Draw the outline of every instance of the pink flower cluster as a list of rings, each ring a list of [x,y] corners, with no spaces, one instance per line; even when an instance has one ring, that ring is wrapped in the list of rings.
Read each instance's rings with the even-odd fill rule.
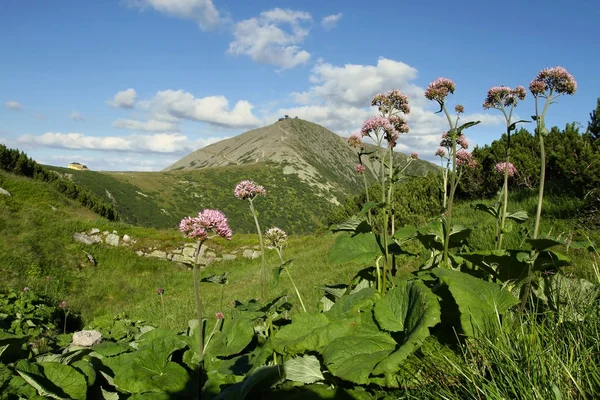
[[[456,161],[459,166],[466,166],[471,168],[475,168],[477,166],[477,162],[473,159],[472,154],[468,152],[464,149],[461,149],[457,151],[456,156]]]
[[[413,152],[412,154],[411,152],[410,159],[415,160],[416,160],[420,157],[418,157],[418,153],[417,152]]]
[[[460,105],[456,105],[455,108],[455,112],[458,114],[464,113],[464,106]]]
[[[208,240],[208,234],[211,230],[218,235],[230,241],[232,236],[232,231],[229,226],[228,221],[224,214],[218,210],[206,209],[199,213],[197,217],[186,217],[180,222],[179,229],[184,235],[186,237],[200,241]]]
[[[358,164],[355,166],[355,170],[357,174],[363,174],[365,170],[365,166],[362,164]]]
[[[573,95],[577,89],[577,83],[572,75],[563,67],[558,66],[556,67],[543,69],[530,84],[530,91],[535,97],[545,95],[546,91],[552,91],[557,94],[566,94]]]
[[[262,195],[262,196],[266,195],[266,191],[264,187],[256,184],[252,181],[248,180],[243,180],[237,184],[234,190],[234,195],[239,199],[244,200],[248,199],[252,200],[258,195]]]
[[[282,248],[287,246],[287,235],[285,231],[277,227],[272,227],[265,232],[265,239],[269,242],[272,247],[278,248]]]
[[[446,152],[444,148],[440,147],[436,150],[435,156],[444,157],[446,154]]]
[[[445,148],[447,149],[451,149],[452,147],[452,143],[451,139],[446,136],[449,134],[445,131],[442,135],[442,139],[440,143],[440,146]],[[457,145],[458,145],[463,149],[468,149],[469,145],[468,141],[465,135],[464,134],[460,134],[456,140]],[[437,153],[436,151],[436,155],[438,155]]]
[[[361,134],[359,133],[354,133],[350,135],[348,139],[348,143],[351,147],[358,148],[362,147],[362,143]]]
[[[516,168],[513,164],[509,162],[508,165],[508,177],[512,177],[519,172],[517,170]],[[504,173],[507,165],[505,161],[500,163],[496,164],[495,169],[496,172],[500,173]]]
[[[371,104],[373,106],[378,106],[379,111],[383,113],[387,113],[391,111],[392,113],[396,110],[406,114],[410,114],[410,108],[407,96],[401,93],[401,91],[397,89],[389,90],[386,94],[378,94],[373,97]]]
[[[408,131],[408,128],[405,121],[401,117],[393,116],[389,119],[381,116],[374,116],[365,121],[361,129],[361,134],[364,138],[366,136],[371,137],[372,133],[377,136],[379,133],[383,133],[384,137],[388,142],[388,146],[394,147],[399,136],[402,131]],[[401,132],[395,129],[397,127],[402,130]]]
[[[430,100],[434,100],[441,104],[444,102],[449,94],[453,94],[455,90],[455,84],[452,80],[445,78],[440,77],[435,80],[429,84],[425,92],[425,97]]]
[[[483,109],[488,109],[493,108],[500,109],[504,106],[505,107],[516,106],[518,100],[524,100],[526,96],[526,90],[523,86],[519,86],[514,89],[506,86],[495,86],[488,90],[487,96],[483,104]]]

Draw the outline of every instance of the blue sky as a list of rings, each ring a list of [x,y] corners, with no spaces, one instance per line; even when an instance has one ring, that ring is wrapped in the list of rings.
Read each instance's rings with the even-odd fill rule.
[[[464,120],[481,119],[483,124],[466,132],[472,144],[487,144],[504,132],[504,122],[498,110],[483,110],[481,105],[491,85],[526,86],[543,67],[563,66],[577,79],[579,87],[575,96],[562,97],[549,110],[548,124],[561,126],[577,120],[585,126],[600,94],[600,81],[597,76],[600,58],[593,29],[597,21],[597,7],[589,0],[573,0],[566,5],[535,0],[494,2],[462,1],[397,2],[384,0],[374,3],[358,0],[335,1],[127,0],[79,1],[7,0],[0,2],[0,143],[20,148],[41,163],[64,166],[71,161],[83,162],[94,170],[159,170],[190,152],[209,143],[275,122],[280,115],[288,114],[319,123],[344,136],[360,129],[362,121],[376,112],[368,106],[373,95],[396,87],[409,95],[413,111],[408,117],[411,132],[401,139],[398,149],[432,159],[441,133],[447,129],[444,119],[434,113],[437,108],[422,96],[428,83],[441,75],[456,81],[457,90],[448,103],[465,105]],[[517,109],[518,117],[528,118],[533,112],[533,101],[530,95]]]

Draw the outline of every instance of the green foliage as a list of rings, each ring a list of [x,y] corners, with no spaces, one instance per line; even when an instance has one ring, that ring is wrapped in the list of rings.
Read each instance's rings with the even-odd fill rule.
[[[8,172],[46,182],[50,182],[59,192],[72,199],[76,200],[81,204],[98,214],[110,220],[115,221],[119,220],[119,216],[113,208],[111,204],[102,201],[88,189],[74,183],[68,179],[61,177],[37,163],[23,152],[16,149],[9,149],[0,143],[0,169]],[[0,188],[3,182],[0,178]]]

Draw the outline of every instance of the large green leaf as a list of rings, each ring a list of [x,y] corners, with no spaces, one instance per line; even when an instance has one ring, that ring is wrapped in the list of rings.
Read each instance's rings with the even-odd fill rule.
[[[371,309],[373,306],[376,299],[380,296],[374,287],[367,287],[351,294],[346,295],[342,297],[337,301],[335,303],[327,313],[328,318],[340,318],[358,313],[362,311]]]
[[[169,336],[158,338],[143,346],[138,351],[131,353],[125,353],[115,357],[103,359],[103,363],[114,371],[114,383],[119,389],[131,393],[162,392],[183,392],[190,377],[187,371],[177,363],[169,361],[170,356],[173,352],[185,347],[186,343],[177,337]]]
[[[304,356],[292,358],[285,362],[284,365],[286,379],[301,382],[308,384],[313,383],[324,379],[324,378],[321,372],[321,366],[319,361],[314,355],[306,355]]]
[[[378,256],[382,254],[381,248],[374,233],[363,233],[353,234],[344,232],[340,233],[333,247],[329,253],[329,257],[334,264],[344,264],[352,262],[363,264],[371,262]]]
[[[54,362],[32,363],[26,360],[20,360],[16,365],[15,369],[20,376],[28,383],[35,388],[39,395],[56,399],[67,399],[82,400],[86,399],[87,391],[87,387],[86,378],[73,367],[63,364]]]
[[[0,391],[4,385],[8,383],[12,376],[12,372],[3,364],[0,363]]]
[[[392,332],[403,332],[403,338],[399,348],[378,364],[373,373],[377,374],[384,373],[394,373],[398,371],[402,362],[411,354],[420,347],[424,340],[430,335],[429,328],[437,325],[440,321],[441,312],[438,298],[420,281],[402,281],[376,302],[374,309],[375,317],[382,329]]]
[[[252,390],[259,389],[267,389],[281,379],[284,374],[283,367],[277,365],[272,366],[264,366],[255,370],[254,372],[250,374],[241,382],[229,387],[218,395],[214,400],[243,400]]]
[[[502,314],[519,301],[509,292],[503,289],[500,285],[490,282],[483,281],[468,274],[452,270],[441,268],[435,268],[431,272],[440,279],[440,283],[447,286],[455,301],[458,306],[460,313],[460,320],[463,333],[468,336],[478,336],[479,332],[497,324],[497,314]]]
[[[362,331],[352,335],[348,335],[340,337],[332,341],[322,352],[324,363],[332,374],[345,380],[360,384],[367,384],[369,381],[369,376],[375,366],[391,353],[395,349],[397,344],[390,335],[380,332],[368,331],[366,332]]]
[[[334,333],[330,332],[331,328],[329,319],[325,314],[319,313],[300,313],[292,316],[292,324],[284,326],[273,336],[272,340],[273,348],[278,352],[282,354],[291,354],[302,353],[309,350],[318,350],[329,343],[332,339],[328,340]],[[339,334],[344,334],[346,330],[340,330]]]
[[[482,250],[465,253],[458,253],[458,257],[467,261],[484,272],[501,281],[506,282],[510,280],[520,280],[526,277],[528,268],[526,260],[529,256],[529,252],[521,250]],[[467,268],[472,268],[468,264]]]

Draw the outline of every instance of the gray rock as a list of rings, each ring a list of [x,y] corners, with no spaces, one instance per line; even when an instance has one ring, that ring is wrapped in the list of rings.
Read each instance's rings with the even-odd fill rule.
[[[261,257],[262,252],[260,251],[254,251],[251,258],[253,259],[257,259],[257,258]]]
[[[128,234],[125,234],[122,238],[123,241],[126,242],[130,242],[131,238]]]
[[[189,257],[183,256],[185,255],[174,254],[171,260],[171,261],[176,262],[187,264],[189,264],[193,263],[193,260]]]
[[[0,194],[5,195],[11,197],[13,196],[6,190],[2,188],[0,188]]]
[[[155,250],[150,253],[146,255],[149,257],[161,258],[166,259],[167,257],[167,253],[164,251],[159,250]]]
[[[229,261],[234,260],[238,257],[236,255],[232,254],[224,254],[223,253],[222,258],[224,261]]]
[[[139,250],[137,250],[136,253],[138,256],[144,256],[145,254],[143,251]]]
[[[95,330],[83,330],[85,331],[80,331],[73,334],[72,343],[75,346],[90,347],[100,343],[102,338],[101,333]]]
[[[183,248],[178,248],[170,251],[172,252],[170,253],[175,254],[182,254]]]
[[[108,231],[104,231],[101,233],[105,236],[109,234],[109,232]]]
[[[248,258],[252,258],[253,256],[254,250],[250,249],[245,249],[243,252],[243,257]]]
[[[118,232],[115,230],[112,231],[113,234],[117,234]]]
[[[114,233],[111,233],[107,235],[105,239],[105,243],[112,246],[118,246],[119,244],[120,239],[118,235]]]
[[[216,258],[216,253],[215,253],[211,251],[207,251],[205,254],[205,257],[208,258]]]
[[[214,262],[218,262],[222,261],[222,258],[220,257],[215,257],[217,258],[213,258],[212,261]]]
[[[194,257],[196,249],[196,247],[184,247],[182,251],[182,254],[189,257]],[[204,246],[203,245],[200,249],[199,257],[203,257],[207,250],[208,249]]]
[[[93,228],[89,231],[89,235],[95,235],[100,233],[100,230],[97,228]]]
[[[88,236],[88,235],[84,233],[79,233],[77,232],[73,234],[73,239],[77,242],[84,244],[89,245],[102,242],[99,236]]]

